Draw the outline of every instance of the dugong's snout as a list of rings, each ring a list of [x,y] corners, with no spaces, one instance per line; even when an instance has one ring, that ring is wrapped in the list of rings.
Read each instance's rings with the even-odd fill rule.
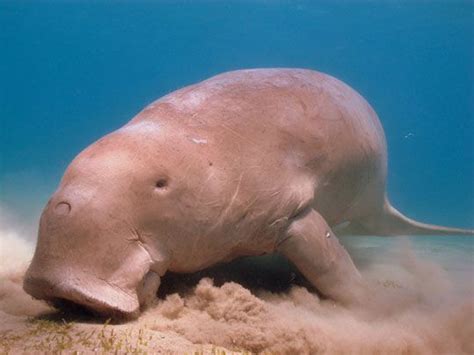
[[[136,318],[139,314],[140,304],[136,293],[131,293],[104,280],[91,278],[90,275],[81,275],[76,272],[65,272],[65,275],[46,275],[36,274],[30,269],[25,276],[23,287],[26,292],[35,298],[46,301],[57,308],[72,308],[69,306],[79,306],[101,316],[116,319],[127,319]],[[70,277],[67,274],[74,275]]]

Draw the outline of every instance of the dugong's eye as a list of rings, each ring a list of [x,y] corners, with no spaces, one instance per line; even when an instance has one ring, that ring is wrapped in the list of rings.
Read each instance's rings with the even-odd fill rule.
[[[168,183],[168,182],[165,178],[161,178],[157,180],[155,184],[155,188],[158,189],[163,189],[167,187]]]

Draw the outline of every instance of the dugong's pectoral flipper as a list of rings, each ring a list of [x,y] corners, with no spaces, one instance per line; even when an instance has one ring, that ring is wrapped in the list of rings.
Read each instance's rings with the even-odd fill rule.
[[[151,305],[156,298],[156,295],[161,282],[161,278],[156,272],[150,271],[145,275],[138,288],[138,297],[141,309],[146,308]]]
[[[365,283],[350,257],[321,215],[313,209],[309,209],[295,217],[289,226],[285,236],[276,249],[297,267],[308,280],[324,295],[345,304],[350,304],[362,302],[366,291]]]

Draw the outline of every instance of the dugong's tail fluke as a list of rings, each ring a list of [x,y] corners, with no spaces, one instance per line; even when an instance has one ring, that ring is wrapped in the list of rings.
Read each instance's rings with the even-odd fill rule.
[[[387,198],[383,208],[380,213],[352,222],[338,234],[367,235],[379,235],[383,236],[406,235],[446,235],[450,234],[461,235],[474,235],[474,230],[446,227],[422,223],[411,219],[405,216],[391,205]]]

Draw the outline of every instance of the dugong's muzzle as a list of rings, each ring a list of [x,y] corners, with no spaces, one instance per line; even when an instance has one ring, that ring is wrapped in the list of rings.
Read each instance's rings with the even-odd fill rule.
[[[103,316],[115,318],[134,318],[138,316],[140,304],[138,298],[137,293],[129,293],[119,287],[97,278],[93,278],[89,275],[82,275],[75,272],[70,272],[63,270],[64,274],[59,275],[51,274],[46,275],[42,274],[37,274],[30,269],[25,276],[24,283],[24,290],[35,298],[47,301],[56,306],[60,306],[71,303],[77,304]]]
[[[26,292],[36,298],[58,305],[74,303],[103,316],[115,318],[136,318],[149,293],[155,295],[159,285],[160,276],[150,271],[151,257],[139,239],[135,238],[133,228],[119,218],[110,218],[109,214],[102,213],[103,209],[90,204],[82,208],[64,200],[53,197],[46,207],[41,218],[38,241],[33,260],[25,276],[23,287]]]

